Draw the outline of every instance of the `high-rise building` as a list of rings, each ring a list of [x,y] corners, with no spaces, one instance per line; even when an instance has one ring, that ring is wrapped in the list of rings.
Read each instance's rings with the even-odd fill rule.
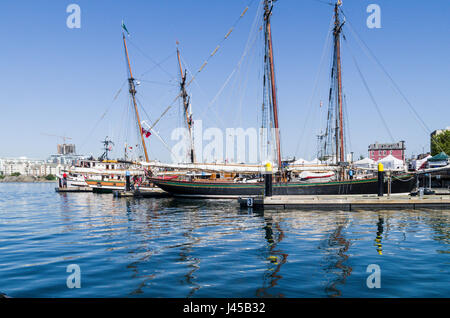
[[[75,144],[58,144],[57,147],[57,153],[60,154],[64,155],[69,154],[75,154],[76,152],[75,148]]]

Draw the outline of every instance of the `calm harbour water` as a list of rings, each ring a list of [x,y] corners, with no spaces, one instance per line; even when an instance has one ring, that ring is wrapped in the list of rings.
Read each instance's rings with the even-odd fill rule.
[[[12,183],[0,183],[0,291],[14,297],[450,297],[450,210],[403,211],[290,211],[258,213],[240,209],[235,201],[163,199],[117,199],[109,195],[98,195],[90,193],[55,194],[53,183],[28,184]],[[66,270],[69,264],[78,264],[81,270],[81,288],[69,289],[65,283],[69,274]],[[371,273],[366,271],[370,263],[380,266],[381,288],[368,288],[366,282]]]

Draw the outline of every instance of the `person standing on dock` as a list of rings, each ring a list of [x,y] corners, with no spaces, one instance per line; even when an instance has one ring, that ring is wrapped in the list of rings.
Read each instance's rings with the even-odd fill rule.
[[[351,180],[353,179],[353,170],[351,169],[349,169],[348,173],[350,181]]]
[[[67,175],[65,172],[63,175],[63,188],[67,188]]]

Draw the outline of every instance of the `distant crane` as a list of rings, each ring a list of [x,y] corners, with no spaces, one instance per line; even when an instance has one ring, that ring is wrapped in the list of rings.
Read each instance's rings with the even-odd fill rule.
[[[73,139],[70,137],[64,136],[54,135],[54,134],[40,133],[43,135],[56,137],[64,139],[63,140],[63,144],[66,144],[66,139]]]

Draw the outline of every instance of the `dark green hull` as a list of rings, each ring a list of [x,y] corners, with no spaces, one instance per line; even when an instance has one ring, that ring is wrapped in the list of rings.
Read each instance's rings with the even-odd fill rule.
[[[104,194],[108,194],[113,193],[114,190],[112,189],[97,187],[92,187],[92,191],[93,193]]]
[[[201,197],[234,197],[247,195],[251,196],[264,194],[264,183],[260,182],[256,183],[247,183],[211,182],[164,180],[153,177],[150,181],[162,189],[175,195]],[[354,180],[343,181],[312,183],[289,182],[285,183],[275,183],[273,186],[273,195],[327,195],[350,194],[374,194],[378,193],[377,178],[370,179]],[[414,175],[407,174],[393,178],[391,185],[391,193],[408,193],[412,191],[416,183]],[[388,190],[387,181],[384,185],[385,194]]]

